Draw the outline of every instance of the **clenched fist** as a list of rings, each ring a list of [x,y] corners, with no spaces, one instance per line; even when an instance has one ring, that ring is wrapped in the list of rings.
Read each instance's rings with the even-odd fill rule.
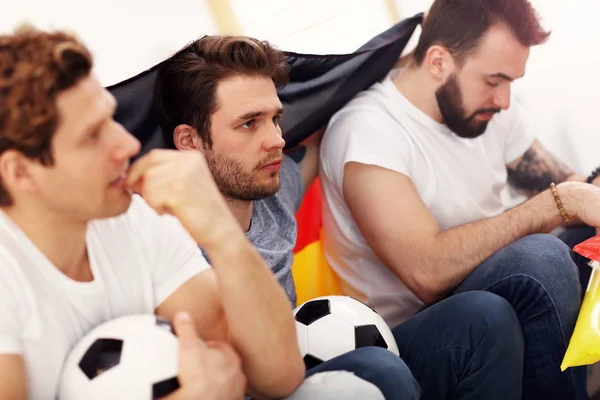
[[[130,169],[127,180],[127,185],[135,192],[141,195],[150,206],[160,214],[168,213],[177,217],[192,236],[201,246],[209,246],[213,243],[224,240],[232,229],[240,229],[227,206],[225,201],[214,181],[203,155],[196,151],[164,150],[153,150],[135,162]]]

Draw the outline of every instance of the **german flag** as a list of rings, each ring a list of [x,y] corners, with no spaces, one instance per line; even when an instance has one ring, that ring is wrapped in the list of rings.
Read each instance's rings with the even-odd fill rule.
[[[301,206],[297,212],[296,217],[298,225],[298,235],[295,249],[292,270],[298,299],[297,304],[299,305],[309,300],[320,296],[341,294],[339,279],[325,259],[322,241],[322,209],[320,184],[317,178],[306,194]]]
[[[400,22],[374,37],[353,53],[320,55],[298,53],[285,51],[285,57],[291,68],[288,84],[277,91],[285,110],[285,116],[281,122],[287,149],[293,148],[324,125],[334,114],[358,93],[384,78],[395,65],[416,28],[422,22],[422,13]],[[142,142],[142,155],[154,148],[166,148],[161,132],[153,102],[153,84],[161,62],[134,76],[107,88],[116,98],[118,103],[115,119]],[[342,37],[345,32],[338,32]]]
[[[293,148],[327,123],[332,116],[358,93],[384,78],[396,64],[416,28],[423,21],[420,13],[398,23],[371,39],[353,53],[318,55],[285,51],[285,57],[291,68],[288,84],[277,92],[286,111],[281,123],[287,150]],[[322,222],[320,185],[317,179],[306,195],[297,214],[298,236],[292,272],[297,285],[298,304],[320,295],[339,293],[339,280],[325,261],[322,243]],[[165,147],[153,102],[153,87],[156,74],[162,62],[132,77],[107,88],[116,97],[118,105],[115,119],[142,142],[141,156],[152,149]]]

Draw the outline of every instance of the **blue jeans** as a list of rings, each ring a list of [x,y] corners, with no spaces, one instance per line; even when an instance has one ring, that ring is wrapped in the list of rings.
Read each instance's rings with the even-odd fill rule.
[[[493,399],[520,399],[523,358],[523,338],[515,312],[505,300],[493,294],[479,291],[459,294],[426,309],[392,330],[398,344],[401,358],[382,348],[361,348],[314,367],[308,371],[308,375],[326,371],[345,370],[374,385],[381,391],[387,400],[448,399]]]
[[[563,373],[559,368],[566,350],[578,316],[582,295],[577,268],[572,260],[570,248],[556,237],[544,234],[534,234],[518,240],[493,255],[474,270],[455,291],[455,295],[474,290],[484,290],[495,294],[507,300],[515,311],[520,323],[524,338],[523,399],[549,399],[572,400],[587,399],[586,386],[586,367],[569,368]]]

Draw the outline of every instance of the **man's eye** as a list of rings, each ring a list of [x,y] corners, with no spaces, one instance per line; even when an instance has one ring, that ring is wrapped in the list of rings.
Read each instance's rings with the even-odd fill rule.
[[[495,83],[488,81],[486,81],[487,84],[492,87],[496,87],[500,84],[499,83]]]
[[[249,120],[251,121],[248,121],[241,125],[242,127],[250,129],[255,126],[255,121],[253,120]]]

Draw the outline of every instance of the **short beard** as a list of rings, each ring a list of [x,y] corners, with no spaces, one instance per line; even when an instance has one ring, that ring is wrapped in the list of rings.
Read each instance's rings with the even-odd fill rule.
[[[227,198],[231,200],[244,201],[250,201],[259,200],[273,195],[278,192],[280,186],[279,175],[279,171],[272,171],[271,176],[276,177],[271,184],[267,184],[259,185],[254,182],[254,172],[270,162],[282,158],[282,154],[272,155],[266,159],[258,163],[252,168],[252,172],[248,173],[239,162],[229,157],[214,154],[211,150],[205,152],[205,156],[208,166],[217,185],[222,194]]]
[[[463,106],[462,95],[455,73],[447,79],[445,83],[440,86],[435,93],[438,105],[443,121],[451,131],[461,138],[473,139],[478,137],[486,131],[489,121],[476,121],[474,118],[479,114],[497,113],[501,110],[496,108],[479,109],[469,116],[465,116],[466,112]]]

